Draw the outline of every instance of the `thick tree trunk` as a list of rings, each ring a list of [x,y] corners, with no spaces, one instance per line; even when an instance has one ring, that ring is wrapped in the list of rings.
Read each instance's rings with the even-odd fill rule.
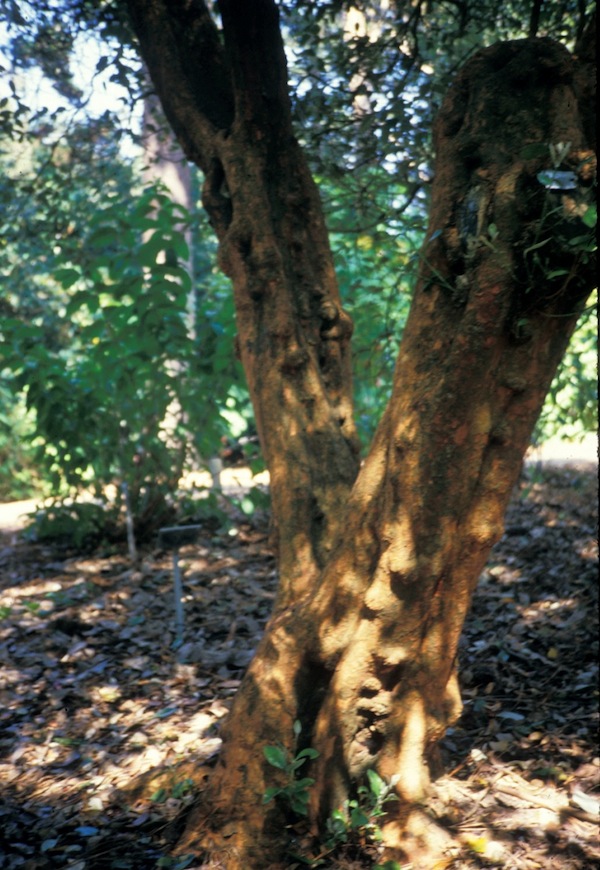
[[[201,2],[190,2],[173,14],[163,0],[128,0],[148,66],[179,139],[206,172],[205,202],[221,239],[221,264],[233,281],[240,347],[271,478],[281,580],[278,604],[223,730],[224,746],[205,797],[190,819],[180,850],[207,852],[227,870],[278,867],[282,856],[285,815],[277,802],[263,806],[262,795],[278,778],[263,756],[262,746],[281,742],[294,753],[293,722],[300,719],[303,739],[320,753],[313,766],[311,819],[316,827],[351,795],[368,768],[397,781],[398,805],[385,830],[388,856],[402,858],[413,849],[406,839],[415,807],[425,796],[437,741],[461,711],[455,664],[458,642],[473,590],[490,550],[502,533],[504,512],[545,395],[595,278],[584,220],[595,172],[589,57],[576,58],[548,40],[527,40],[486,48],[466,65],[444,103],[436,128],[437,162],[429,229],[418,284],[397,363],[392,397],[358,478],[348,362],[350,323],[340,304],[317,195],[290,127],[283,57],[273,5],[266,1],[222,0],[227,55],[221,53]],[[204,64],[212,63],[215,100],[186,88],[197,37],[205,44]],[[569,190],[560,190],[539,172],[571,172]]]
[[[461,708],[455,672],[458,641],[475,585],[491,548],[502,533],[504,512],[550,382],[593,282],[593,265],[586,250],[574,251],[568,237],[587,233],[565,196],[546,190],[536,175],[548,162],[521,156],[529,143],[571,142],[562,164],[578,176],[578,195],[584,204],[594,167],[571,83],[573,62],[557,45],[539,41],[498,46],[484,51],[468,64],[446,101],[437,126],[437,168],[428,241],[424,249],[420,280],[402,342],[392,398],[352,493],[338,545],[321,576],[317,594],[300,601],[273,620],[245,680],[224,733],[225,746],[211,785],[210,805],[219,821],[215,848],[226,850],[225,867],[262,867],[276,841],[277,815],[261,808],[261,796],[273,777],[261,754],[262,746],[283,739],[292,752],[292,722],[298,717],[319,755],[314,765],[313,814],[317,822],[341,805],[370,767],[386,778],[398,777],[399,813],[385,827],[390,856],[405,857],[412,847],[405,841],[408,810],[425,797],[435,745]],[[182,847],[212,842],[201,815],[193,819]],[[541,242],[548,249],[543,259],[531,256]],[[499,85],[508,95],[499,105]],[[226,819],[226,839],[219,824]]]

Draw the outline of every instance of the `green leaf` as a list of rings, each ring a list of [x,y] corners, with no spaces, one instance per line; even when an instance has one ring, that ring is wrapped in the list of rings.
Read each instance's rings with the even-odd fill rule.
[[[585,212],[582,216],[581,219],[584,224],[590,228],[595,228],[597,224],[597,207],[594,203],[588,206]]]
[[[385,781],[373,770],[367,770],[366,774],[369,782],[369,786],[371,793],[378,798],[386,789]]]
[[[187,778],[182,781],[177,783],[173,786],[172,793],[173,798],[179,799],[185,795],[192,789],[193,783],[191,779]]]
[[[254,513],[255,507],[254,503],[250,497],[244,496],[239,502],[239,506],[242,511],[246,516],[250,516]]]
[[[56,270],[54,275],[55,280],[61,284],[65,290],[69,288],[80,279],[81,275],[79,271],[73,268],[64,268]]]
[[[294,781],[294,788],[299,790],[303,789],[307,789],[314,785],[315,781],[314,779],[309,777],[305,777],[298,780]]]
[[[283,770],[287,770],[289,763],[286,751],[281,747],[272,745],[263,747],[263,753],[268,763],[277,768]]]
[[[367,826],[371,820],[359,806],[351,811],[350,817],[350,821],[351,827],[355,829]]]
[[[284,789],[277,787],[271,787],[266,789],[263,795],[262,802],[264,804],[268,803],[275,797],[283,793]]]
[[[532,143],[521,149],[520,156],[525,160],[533,159],[541,157],[546,157],[549,153],[549,147],[547,143]]]
[[[596,247],[595,239],[587,235],[582,235],[568,240],[569,246],[584,251],[593,251]]]
[[[307,815],[308,803],[309,798],[308,794],[304,794],[300,793],[301,794],[290,796],[290,806],[293,811],[299,815]]]
[[[87,244],[92,248],[103,248],[108,246],[112,246],[117,244],[119,240],[119,234],[116,227],[108,226],[105,225],[100,227],[92,233],[88,239]]]
[[[313,748],[307,747],[298,753],[295,758],[297,760],[306,758],[315,759],[320,755],[319,751]]]

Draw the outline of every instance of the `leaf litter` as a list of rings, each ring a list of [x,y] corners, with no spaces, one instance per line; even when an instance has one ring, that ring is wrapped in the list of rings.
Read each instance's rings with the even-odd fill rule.
[[[12,870],[67,868],[74,870],[141,870],[178,865],[169,857],[196,789],[201,788],[219,751],[219,723],[225,716],[268,617],[277,585],[265,521],[238,522],[231,534],[206,527],[195,544],[183,547],[179,556],[184,581],[185,637],[177,645],[171,555],[149,546],[133,568],[124,550],[100,550],[84,555],[4,536],[0,541],[0,739],[0,867]],[[567,467],[526,470],[510,505],[504,537],[494,550],[476,591],[459,650],[464,713],[441,745],[445,772],[434,784],[429,810],[460,846],[443,866],[462,868],[500,866],[517,870],[588,868],[599,864],[598,825],[600,762],[598,757],[597,474]]]

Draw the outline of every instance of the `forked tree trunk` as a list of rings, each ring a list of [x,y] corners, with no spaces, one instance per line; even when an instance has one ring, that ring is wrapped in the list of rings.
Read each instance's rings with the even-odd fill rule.
[[[358,477],[348,363],[349,320],[341,308],[318,199],[290,126],[284,62],[274,6],[267,0],[221,2],[227,52],[223,55],[203,4],[128,0],[145,58],[168,116],[185,149],[206,171],[205,202],[221,240],[221,264],[233,281],[240,347],[271,478],[281,583],[276,609],[223,728],[224,745],[206,795],[188,823],[180,850],[205,852],[228,870],[278,867],[285,844],[282,809],[275,802],[263,807],[262,795],[278,778],[261,753],[264,745],[282,742],[294,753],[293,722],[301,720],[303,739],[320,753],[313,766],[311,817],[316,827],[349,797],[368,768],[397,781],[398,803],[384,830],[389,858],[412,852],[407,836],[427,789],[436,743],[461,710],[456,671],[458,641],[476,582],[491,549],[502,533],[504,512],[548,388],[595,278],[589,230],[584,220],[595,173],[591,55],[572,56],[551,40],[526,40],[490,47],[467,63],[445,101],[435,131],[437,158],[430,222],[417,288],[398,358],[392,397]],[[573,175],[542,176],[542,170]]]

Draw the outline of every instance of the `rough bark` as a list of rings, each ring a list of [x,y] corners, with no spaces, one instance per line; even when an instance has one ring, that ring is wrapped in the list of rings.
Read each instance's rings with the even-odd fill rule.
[[[595,166],[588,48],[573,57],[555,42],[533,38],[481,50],[463,69],[445,101],[435,131],[437,158],[430,222],[417,287],[397,363],[392,397],[358,478],[348,370],[349,321],[340,304],[317,195],[290,127],[283,56],[274,6],[266,0],[221,2],[226,46],[223,52],[202,3],[129,2],[146,61],[169,117],[187,151],[206,172],[205,202],[221,240],[220,263],[232,279],[242,355],[271,477],[282,587],[277,607],[223,729],[224,746],[205,798],[190,819],[180,850],[206,852],[228,870],[276,867],[282,856],[283,815],[277,804],[262,805],[262,794],[275,780],[261,747],[281,740],[293,752],[293,721],[302,721],[304,739],[318,750],[310,816],[316,827],[351,794],[368,768],[397,778],[398,810],[385,827],[389,858],[410,855],[410,821],[426,793],[437,741],[461,712],[456,667],[458,641],[473,590],[490,550],[502,533],[504,512],[547,389],[595,279],[595,263],[583,237],[590,234],[581,219],[591,198]],[[186,90],[203,28],[211,32],[196,86],[213,82],[202,66],[214,61],[214,92]],[[548,169],[574,172],[576,187],[566,191],[546,188],[537,173]],[[185,40],[178,28],[186,15]]]
[[[351,498],[348,541],[328,568],[312,607],[319,630],[319,659],[337,662],[325,701],[317,715],[313,745],[320,749],[317,780],[328,784],[319,796],[321,810],[329,811],[369,766],[386,776],[399,775],[397,791],[407,804],[423,800],[429,775],[426,762],[440,737],[461,710],[455,672],[458,641],[474,587],[491,548],[502,533],[505,510],[548,387],[594,281],[595,264],[582,238],[579,251],[573,237],[591,237],[568,194],[543,189],[536,174],[547,165],[542,158],[524,159],[529,143],[570,143],[561,165],[577,174],[579,204],[591,201],[595,160],[581,123],[572,58],[553,42],[534,40],[495,46],[480,53],[464,68],[443,107],[436,129],[437,166],[428,238],[425,244],[419,285],[403,337],[392,398]],[[474,220],[463,212],[475,203]],[[358,553],[366,567],[356,570]]]
[[[189,158],[196,161],[205,173],[203,201],[220,241],[219,263],[233,283],[240,354],[250,390],[261,445],[270,472],[275,542],[279,552],[280,590],[278,606],[284,606],[313,584],[324,566],[343,515],[343,506],[358,471],[358,445],[353,415],[349,341],[353,324],[342,308],[318,194],[291,128],[285,61],[276,8],[270,0],[226,0],[220,4],[224,31],[224,45],[202,1],[169,3],[164,0],[129,0],[128,4],[144,58],[168,118]]]

